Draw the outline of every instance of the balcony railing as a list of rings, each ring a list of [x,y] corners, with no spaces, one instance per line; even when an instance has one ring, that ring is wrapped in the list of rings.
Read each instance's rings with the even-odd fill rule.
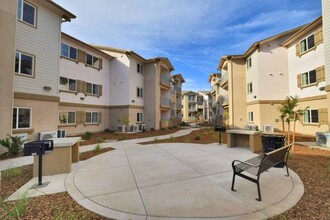
[[[161,80],[160,78],[161,83],[166,85],[169,86],[170,86],[170,79],[168,75],[166,74],[161,74]]]
[[[176,106],[177,109],[182,109],[182,104],[181,103],[177,103]]]
[[[168,98],[161,98],[161,103],[160,101],[161,106],[166,106],[170,107],[170,99]]]
[[[177,86],[176,84],[175,89],[176,91],[180,93],[181,93],[182,89],[182,87],[181,86]]]
[[[222,84],[228,81],[228,73],[227,72],[223,72],[222,76],[221,77],[221,84]]]
[[[227,105],[228,105],[229,102],[228,95],[224,95],[226,96],[221,96],[221,102],[222,106]]]

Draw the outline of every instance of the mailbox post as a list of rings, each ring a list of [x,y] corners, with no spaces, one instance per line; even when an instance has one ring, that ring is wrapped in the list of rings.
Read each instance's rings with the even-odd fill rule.
[[[219,145],[221,145],[221,135],[222,137],[221,133],[223,132],[226,132],[226,128],[224,127],[219,126],[215,126],[214,129],[214,131],[218,131],[219,133]]]
[[[42,158],[46,151],[52,151],[54,146],[53,141],[54,140],[44,140],[42,141],[37,141],[31,142],[24,144],[24,156],[34,156],[38,155],[39,158],[38,163],[38,186],[42,186]]]

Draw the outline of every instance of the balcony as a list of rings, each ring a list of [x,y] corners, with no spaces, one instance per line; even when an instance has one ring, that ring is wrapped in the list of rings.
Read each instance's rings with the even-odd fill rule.
[[[223,72],[222,77],[221,75],[221,80],[220,84],[221,88],[223,88],[227,90],[228,90],[228,73],[227,72]]]
[[[180,94],[181,94],[182,90],[182,87],[181,86],[177,86],[176,84],[175,88],[176,92]]]
[[[160,106],[161,108],[170,109],[171,107],[170,103],[170,99],[168,98],[161,98],[160,102]]]
[[[171,87],[170,84],[170,79],[168,75],[166,74],[161,74],[160,80],[160,84],[164,86],[168,89]]]
[[[198,104],[197,107],[199,109],[203,109],[204,107],[204,105],[202,104]]]
[[[229,100],[228,95],[224,95],[226,96],[221,96],[221,102],[222,106],[228,106],[229,102]]]
[[[176,108],[177,110],[181,110],[182,108],[182,104],[180,103],[176,103]]]

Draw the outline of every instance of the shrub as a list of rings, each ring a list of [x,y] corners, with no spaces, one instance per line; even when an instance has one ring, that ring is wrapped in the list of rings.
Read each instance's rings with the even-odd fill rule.
[[[123,136],[120,136],[119,139],[119,141],[124,140],[127,138]]]
[[[155,131],[155,129],[154,128],[150,128],[150,131]]]
[[[105,140],[105,138],[101,137],[97,137],[96,139],[96,143],[103,143]]]
[[[110,134],[115,133],[115,131],[107,128],[107,129],[104,130],[104,132],[108,133],[112,133]]]
[[[187,122],[183,121],[180,123],[180,126],[189,126],[189,124]]]
[[[190,142],[189,138],[185,138],[184,141],[186,143],[190,143]]]
[[[174,129],[178,128],[178,126],[173,126]]]
[[[6,177],[4,176],[9,177],[14,177],[20,175],[22,172],[22,168],[20,167],[9,167],[9,168],[5,170],[3,176]]]
[[[157,142],[159,140],[156,138],[154,138],[154,141]]]
[[[162,131],[166,130],[166,128],[161,128]]]
[[[77,216],[73,213],[70,211],[64,211],[60,210],[62,211],[58,210],[60,211],[56,211],[54,218],[56,220],[77,220],[79,219],[78,216]]]
[[[93,134],[94,133],[88,131],[83,134],[85,135],[82,135],[82,139],[85,140],[90,140],[92,138]]]
[[[0,141],[0,145],[8,149],[8,155],[13,156],[17,156],[22,149],[23,145],[25,141],[21,137],[17,136],[15,136],[7,135],[9,136],[4,139],[1,139]]]
[[[17,200],[13,203],[3,202],[5,201],[0,200],[1,206],[6,213],[6,216],[10,219],[21,219],[25,211],[28,200],[27,193],[27,191],[25,191],[25,192],[19,195],[18,200]]]
[[[94,149],[95,152],[100,152],[101,150],[101,146],[98,144],[97,144]]]
[[[200,140],[201,139],[200,135],[196,135],[194,138],[194,140]]]
[[[176,139],[175,138],[174,136],[171,136],[170,139],[172,142]]]
[[[172,129],[174,127],[169,126],[171,127],[168,127],[168,129]]]

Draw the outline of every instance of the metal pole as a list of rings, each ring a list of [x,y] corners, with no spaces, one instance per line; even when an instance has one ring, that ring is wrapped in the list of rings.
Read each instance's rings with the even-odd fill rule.
[[[41,186],[42,184],[42,154],[39,154],[39,158],[38,173],[38,185]]]
[[[221,145],[221,131],[219,131],[219,145]]]

